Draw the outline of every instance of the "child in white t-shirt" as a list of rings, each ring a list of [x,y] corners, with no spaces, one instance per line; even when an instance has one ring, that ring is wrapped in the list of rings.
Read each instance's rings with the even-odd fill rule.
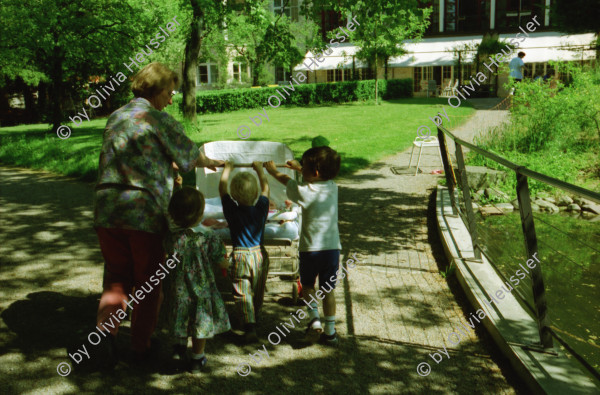
[[[310,320],[306,333],[306,340],[313,344],[320,338],[323,343],[337,346],[338,338],[335,328],[335,314],[336,310],[334,290],[338,272],[341,247],[338,226],[338,188],[333,180],[339,172],[341,160],[337,152],[329,147],[322,146],[309,149],[303,155],[301,162],[289,161],[286,166],[302,173],[305,183],[299,184],[288,175],[278,172],[273,161],[267,162],[264,169],[285,186],[288,198],[302,207],[302,227],[300,237],[300,278],[304,300],[308,307],[308,313]],[[318,310],[317,300],[323,300],[325,324],[324,334]],[[320,290],[315,291],[315,283],[318,275]]]

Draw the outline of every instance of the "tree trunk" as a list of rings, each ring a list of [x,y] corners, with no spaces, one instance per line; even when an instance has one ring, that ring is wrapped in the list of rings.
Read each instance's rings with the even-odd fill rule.
[[[184,118],[193,121],[196,119],[196,84],[197,62],[202,41],[203,13],[198,0],[190,0],[193,12],[190,35],[186,44],[185,51],[185,56],[183,72],[182,91],[183,89]]]
[[[56,44],[53,50],[53,65],[51,73],[52,87],[50,92],[51,112],[52,132],[55,133],[63,120],[62,106],[63,78],[63,70],[62,65],[63,61],[61,48]]]
[[[388,63],[389,57],[386,56],[385,58],[385,62],[384,69],[385,67],[384,77],[387,81],[388,79]]]
[[[252,71],[252,86],[258,86],[259,84],[259,75],[262,71],[262,66],[259,60],[258,61],[252,62],[251,73]]]
[[[375,57],[375,103],[377,106],[378,102],[378,57],[376,52]]]

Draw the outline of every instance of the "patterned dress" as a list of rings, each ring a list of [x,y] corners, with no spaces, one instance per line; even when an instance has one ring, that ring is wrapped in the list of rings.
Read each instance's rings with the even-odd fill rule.
[[[99,173],[95,196],[94,221],[95,227],[130,229],[153,233],[164,234],[167,229],[167,207],[172,194],[175,173],[171,165],[174,161],[184,173],[194,168],[199,157],[205,158],[200,153],[197,146],[186,136],[182,125],[169,114],[156,110],[145,98],[136,98],[114,112],[109,118],[104,132],[99,164]]]
[[[169,250],[178,251],[178,255],[182,256],[182,261],[166,279],[165,288],[165,301],[167,305],[162,308],[166,310],[168,323],[173,336],[181,338],[190,336],[196,338],[210,338],[217,334],[229,331],[231,327],[225,305],[217,288],[213,272],[213,268],[226,257],[225,245],[213,231],[204,230],[196,232],[190,229],[183,229],[179,228],[172,231],[168,245]]]

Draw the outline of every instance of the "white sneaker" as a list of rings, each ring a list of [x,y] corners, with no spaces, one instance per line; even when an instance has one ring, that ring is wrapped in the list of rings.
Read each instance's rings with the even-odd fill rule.
[[[305,336],[304,340],[309,343],[313,344],[317,342],[318,341],[323,330],[320,320],[318,318],[314,318],[308,325],[307,330],[306,328]]]

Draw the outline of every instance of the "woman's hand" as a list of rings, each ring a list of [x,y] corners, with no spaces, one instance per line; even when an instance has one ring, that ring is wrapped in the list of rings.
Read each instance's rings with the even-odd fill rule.
[[[222,160],[218,160],[210,159],[211,162],[210,165],[204,166],[207,168],[215,172],[217,167],[221,167],[226,163]]]
[[[175,188],[176,186],[177,188],[182,186],[182,180],[183,182],[181,175],[180,175],[177,173],[175,173],[174,184]]]

